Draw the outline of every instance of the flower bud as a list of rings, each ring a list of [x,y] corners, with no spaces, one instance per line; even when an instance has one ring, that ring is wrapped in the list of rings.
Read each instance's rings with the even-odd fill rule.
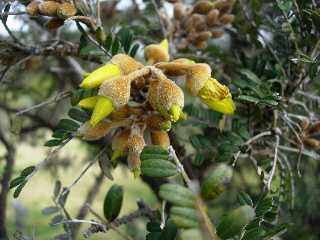
[[[57,10],[57,14],[59,18],[64,19],[70,18],[71,17],[75,15],[76,15],[77,11],[77,10],[74,5],[68,2],[65,2],[59,6]]]
[[[93,96],[91,97],[85,98],[79,101],[78,106],[84,109],[86,109],[90,110],[94,108],[97,102],[98,98],[98,96]]]
[[[211,27],[217,24],[218,22],[218,18],[220,13],[219,10],[215,9],[213,9],[207,14],[206,21],[207,25],[210,27]]]
[[[235,16],[232,14],[225,14],[221,16],[219,20],[220,20],[221,23],[225,25],[230,24],[234,21]]]
[[[152,44],[145,47],[144,52],[144,56],[146,60],[149,64],[153,64],[159,62],[165,62],[169,61],[169,54],[168,49],[169,51],[168,41],[169,40],[165,39],[159,44]]]
[[[235,106],[230,92],[227,86],[224,85],[219,83],[216,79],[210,78],[205,83],[198,93],[199,98],[200,97],[201,101],[205,103],[209,108],[215,111],[227,114],[233,114],[235,110]]]
[[[213,8],[217,9],[222,13],[230,12],[235,2],[235,0],[217,0],[212,3],[213,7]]]
[[[148,100],[151,106],[156,110],[166,119],[174,122],[178,121],[182,112],[182,109],[184,105],[184,95],[182,90],[172,81],[168,79],[162,79],[160,80],[159,79],[151,81],[149,88],[148,95]]]
[[[31,1],[28,5],[27,4],[26,11],[27,13],[32,16],[35,16],[39,14],[39,2],[36,0]]]
[[[175,19],[182,19],[185,13],[185,11],[183,3],[179,2],[177,3],[175,3],[174,8],[174,15]]]
[[[170,145],[170,140],[167,132],[165,131],[151,131],[151,140],[153,145],[158,145],[164,148],[164,149],[168,149],[168,148]]]
[[[127,130],[124,130],[115,135],[112,139],[112,148],[113,152],[112,155],[111,160],[114,165],[116,164],[117,159],[125,155],[128,149],[128,139],[130,135],[130,129],[125,129]]]
[[[160,69],[167,75],[174,76],[178,76],[185,75],[188,70],[190,66],[190,64],[194,64],[194,61],[184,58],[179,58],[181,59],[177,59],[171,62],[165,63],[160,63],[156,64],[156,67]]]
[[[197,63],[199,64],[194,64],[189,67],[186,80],[186,86],[191,95],[195,96],[198,95],[199,91],[203,88],[205,83],[211,76],[211,71],[212,73],[210,66],[207,64],[201,63]]]
[[[198,2],[194,5],[193,10],[192,12],[201,14],[205,14],[209,12],[212,8],[212,3],[210,1],[204,0],[199,0],[201,1],[196,1]]]
[[[113,56],[110,62],[119,66],[121,71],[122,76],[123,75],[127,75],[128,74],[144,67],[144,65],[137,61],[133,58],[125,54],[118,54],[114,56]]]
[[[211,36],[211,32],[209,31],[205,31],[198,33],[195,39],[195,41],[207,41]]]
[[[116,111],[115,111],[110,114],[110,118],[112,121],[116,121],[125,119],[129,117],[130,115],[130,111],[129,106],[125,105],[127,106],[122,107]]]
[[[92,113],[90,121],[91,126],[94,127],[102,120],[107,117],[110,113],[114,111],[114,108],[112,100],[110,100],[110,98],[103,96],[98,96],[97,101]]]
[[[128,164],[135,177],[139,176],[140,174],[140,167],[141,163],[140,158],[141,153],[145,145],[145,143],[143,135],[138,127],[133,127],[131,131],[131,133],[128,139]]]
[[[195,47],[199,49],[206,49],[208,45],[207,41],[196,41],[195,43]]]
[[[320,149],[320,141],[314,138],[304,138],[303,141],[304,144],[309,147],[315,150],[316,150]]]
[[[57,16],[57,10],[58,8],[61,4],[57,2],[53,1],[44,1],[46,2],[41,2],[39,5],[39,10],[40,14],[44,15],[45,16]]]

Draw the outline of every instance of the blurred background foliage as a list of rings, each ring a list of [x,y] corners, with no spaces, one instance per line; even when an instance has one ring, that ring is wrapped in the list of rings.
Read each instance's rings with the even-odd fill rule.
[[[205,48],[199,49],[190,44],[184,49],[176,48],[174,33],[170,33],[172,38],[170,49],[172,58],[185,57],[210,64],[215,77],[229,86],[237,105],[237,111],[231,118],[210,111],[187,95],[184,111],[188,116],[187,120],[176,123],[170,134],[171,142],[190,177],[201,181],[212,164],[224,162],[234,167],[234,176],[225,193],[218,199],[208,203],[209,215],[216,223],[225,212],[239,205],[239,192],[246,192],[255,204],[266,189],[266,183],[272,169],[276,135],[280,135],[279,150],[279,160],[270,192],[276,203],[276,217],[270,222],[265,221],[264,226],[286,224],[286,231],[280,236],[273,236],[272,239],[319,239],[320,207],[319,173],[320,147],[308,144],[310,138],[320,142],[320,135],[317,131],[311,136],[307,135],[304,125],[311,126],[319,120],[320,84],[318,72],[320,47],[320,3],[315,0],[237,0],[233,8],[234,22],[223,29],[223,35],[219,38],[210,38]],[[0,94],[0,134],[11,147],[15,162],[12,177],[17,177],[25,167],[36,164],[46,157],[48,150],[42,145],[47,141],[60,120],[66,117],[71,106],[69,90],[74,92],[82,78],[82,70],[89,72],[111,57],[88,39],[88,34],[99,42],[101,29],[93,32],[85,26],[70,20],[58,29],[50,30],[46,27],[47,18],[31,18],[24,14],[1,19],[18,41],[13,40],[4,27],[0,27],[0,61],[1,65]],[[95,155],[98,147],[108,142],[107,140],[90,143],[74,140],[60,151],[53,162],[51,162],[26,185],[18,199],[13,199],[11,191],[8,196],[6,225],[9,237],[18,231],[27,236],[35,235],[37,239],[50,239],[63,231],[62,227],[49,227],[50,217],[41,214],[42,209],[52,204],[52,193],[55,181],[59,179],[64,185],[68,185]],[[143,46],[163,40],[162,24],[167,29],[175,23],[173,17],[173,1],[160,1],[113,0],[101,2],[102,32],[107,35],[102,44],[107,52],[112,55],[118,52],[127,52],[142,61],[143,55]],[[115,182],[124,186],[125,198],[120,217],[136,209],[136,200],[141,198],[152,207],[160,207],[157,192],[159,185],[148,179],[134,180],[124,165],[112,171]],[[77,216],[91,189],[98,190],[90,203],[96,211],[101,212],[103,199],[112,182],[106,178],[100,179],[101,171],[96,166],[79,183],[69,195],[66,207],[73,216]],[[139,220],[119,228],[136,239],[145,239],[145,220]],[[28,1],[1,1],[0,6],[2,13],[24,11],[24,6]],[[0,176],[4,176],[8,149],[5,143],[0,149]],[[93,235],[93,239],[122,239],[112,229],[110,233]],[[17,116],[16,112],[46,101],[52,99],[49,104]],[[180,239],[196,239],[194,231],[190,230],[181,234]],[[272,132],[252,143],[246,144],[253,136],[266,131]],[[181,1],[185,4],[193,4],[197,1]],[[11,4],[9,10],[5,9],[7,3]],[[95,1],[87,1],[93,5]]]

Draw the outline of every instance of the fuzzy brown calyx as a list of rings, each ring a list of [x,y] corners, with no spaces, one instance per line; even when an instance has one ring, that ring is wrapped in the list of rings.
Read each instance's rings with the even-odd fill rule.
[[[111,79],[113,80],[106,81],[100,86],[98,94],[99,95],[107,97],[111,100],[114,107],[117,110],[126,105],[128,102],[130,98],[130,94],[131,82],[126,76],[120,76],[122,77]]]
[[[145,145],[143,134],[138,126],[134,126],[131,130],[130,137],[129,135],[128,142],[128,164],[135,177],[139,176],[140,174],[140,167],[141,163],[140,156],[143,149]]]
[[[36,0],[31,1],[29,4],[28,4],[26,8],[26,12],[31,16],[35,16],[39,14],[39,5],[40,3]]]
[[[195,96],[199,94],[198,93],[203,87],[205,83],[211,76],[211,71],[212,73],[210,66],[207,64],[201,63],[197,63],[199,64],[195,64],[191,65],[188,71],[186,81],[186,86],[191,95]]]
[[[219,20],[220,20],[221,23],[225,25],[230,24],[234,21],[235,16],[232,14],[225,14],[221,16]]]
[[[41,2],[39,5],[39,11],[41,15],[48,16],[57,16],[57,11],[59,7],[61,4],[57,2],[53,1],[44,1],[46,2]]]
[[[77,11],[77,10],[74,5],[68,2],[64,2],[66,3],[63,3],[58,7],[57,12],[58,17],[62,19],[66,19],[76,15]]]
[[[189,59],[185,58],[178,58],[180,59],[175,59],[174,61],[166,63],[159,63],[155,65],[158,68],[165,72],[165,74],[172,76],[178,76],[185,75],[187,72],[190,65],[195,63],[195,62]]]
[[[109,121],[108,120],[104,120],[99,123],[94,127],[92,127],[89,121],[85,122],[78,130],[78,135],[84,140],[90,141],[94,141],[99,139],[107,135],[109,131],[110,131],[112,127],[112,123]]]
[[[121,74],[124,75],[126,75],[144,67],[144,65],[137,61],[133,58],[125,54],[118,54],[114,56],[113,56],[110,62],[119,66],[121,70]]]
[[[212,38],[219,38],[223,36],[224,35],[224,31],[222,30],[212,30],[211,32]]]
[[[195,40],[196,42],[207,41],[212,35],[210,31],[202,31],[204,32],[200,32],[196,35]]]
[[[180,87],[170,80],[166,78],[161,80],[157,79],[150,82],[148,94],[148,100],[153,109],[157,110],[165,119],[176,122],[175,121],[179,120],[182,109],[184,105],[184,94]]]
[[[170,140],[167,132],[165,131],[152,131],[151,134],[151,138],[152,144],[161,146],[162,147],[167,150],[170,145]]]
[[[146,120],[147,125],[149,129],[154,130],[158,130],[169,131],[171,128],[171,122],[167,120],[166,120],[161,116],[157,114],[152,114],[154,115],[149,115],[147,119]]]

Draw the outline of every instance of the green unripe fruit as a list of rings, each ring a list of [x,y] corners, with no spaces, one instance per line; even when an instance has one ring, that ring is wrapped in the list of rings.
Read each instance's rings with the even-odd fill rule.
[[[176,165],[171,162],[167,160],[155,159],[150,159],[142,161],[141,167],[142,175],[152,177],[170,177],[175,175],[178,174]]]
[[[122,206],[123,196],[123,190],[122,186],[114,184],[109,190],[104,200],[104,210],[103,208],[105,218],[109,221],[113,221],[119,214]]]
[[[224,192],[225,188],[225,184],[230,182],[232,178],[233,172],[232,168],[229,166],[225,164],[220,164],[217,166],[211,171],[209,173],[205,178],[202,184],[201,189],[201,195],[204,199],[208,200],[212,200],[217,198],[220,194]]]
[[[187,207],[193,207],[194,205],[194,196],[192,192],[187,188],[179,185],[177,184],[164,184],[162,185],[161,185],[159,194],[161,198],[175,205]]]
[[[170,213],[170,219],[175,223],[177,227],[182,228],[195,228],[199,227],[198,221],[198,217],[195,209],[186,207],[177,207],[175,206],[171,208]]]
[[[217,233],[221,239],[228,239],[236,235],[239,235],[244,227],[255,218],[255,212],[253,208],[251,206],[247,205],[243,205],[243,206],[236,208],[226,215],[222,217],[220,223],[217,228]]]

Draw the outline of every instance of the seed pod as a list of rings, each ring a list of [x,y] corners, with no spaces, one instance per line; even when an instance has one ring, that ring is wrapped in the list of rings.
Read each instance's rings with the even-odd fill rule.
[[[198,33],[198,34],[195,39],[195,41],[207,41],[211,36],[211,32],[209,31],[205,31]]]
[[[64,22],[64,20],[57,18],[51,18],[51,20],[50,18],[46,24],[47,29],[50,30],[54,30],[62,26],[63,26]]]
[[[77,11],[77,10],[74,5],[68,2],[65,2],[61,4],[57,10],[57,13],[58,17],[62,19],[66,19],[76,15]]]
[[[220,194],[224,192],[225,188],[225,184],[229,183],[231,180],[233,172],[232,168],[225,164],[221,164],[217,166],[211,171],[210,171],[203,181],[201,188],[201,195],[204,199],[211,200],[216,199]]]
[[[115,184],[109,189],[105,197],[103,210],[105,218],[109,221],[111,222],[112,221],[119,215],[122,205],[123,197],[123,190],[122,186]]]
[[[169,161],[169,153],[167,149],[165,149],[158,145],[147,145],[149,146],[145,146],[142,152],[140,157],[141,161],[143,161],[157,159]]]
[[[247,205],[243,205],[243,206],[237,208],[233,210],[229,213],[221,218],[220,222],[217,228],[217,235],[223,239],[228,239],[236,235],[240,234],[241,231],[243,227],[253,220],[255,216],[255,212],[253,208],[251,206]]]
[[[92,141],[98,140],[99,139],[105,136],[109,133],[112,128],[112,123],[109,121],[106,120],[102,121],[94,127],[93,128],[89,122],[85,122],[78,130],[78,135],[80,135],[81,136],[83,140]]]
[[[165,119],[159,115],[151,115],[147,118],[146,122],[149,129],[154,130],[160,130],[169,131],[171,128],[171,122]]]
[[[169,54],[168,49],[169,51],[168,41],[169,40],[165,39],[159,44],[153,44],[149,45],[144,48],[144,56],[146,60],[149,64],[153,64],[159,62],[165,62],[169,61]]]
[[[211,32],[212,38],[219,38],[223,36],[224,32],[221,30],[212,30]]]
[[[175,207],[171,207],[170,212],[170,219],[175,223],[177,227],[182,228],[188,229],[189,228],[198,228],[199,226],[199,222],[196,210],[192,208],[173,206]]]
[[[164,184],[160,186],[159,196],[163,199],[173,204],[178,206],[189,207],[193,207],[194,205],[194,196],[192,192],[187,188],[177,184],[173,184],[167,183],[169,184]]]
[[[199,64],[194,64],[189,67],[186,79],[186,86],[191,95],[195,96],[198,95],[199,91],[204,87],[205,83],[211,76],[211,71],[212,73],[210,66],[207,64],[201,63],[197,63]]]
[[[167,132],[163,131],[152,131],[151,134],[151,138],[152,144],[156,145],[160,145],[162,147],[166,149],[170,146],[170,140]]]
[[[45,16],[57,16],[57,10],[60,5],[60,3],[53,1],[48,1],[44,2],[41,2],[39,5],[39,10],[40,14],[44,15]]]
[[[155,177],[159,178],[164,177],[169,177],[174,176],[178,174],[177,168],[175,164],[169,161],[160,159],[149,159],[147,160],[142,160],[141,169],[142,175],[150,177]]]
[[[194,5],[193,10],[192,12],[195,13],[203,14],[207,14],[212,8],[212,3],[210,1],[204,0],[199,0],[201,1],[196,1],[198,2]]]
[[[140,174],[140,167],[141,163],[140,156],[143,149],[145,145],[145,143],[143,135],[138,127],[134,127],[131,131],[130,135],[128,139],[128,164],[135,177],[139,176]]]
[[[175,122],[179,120],[184,104],[184,95],[182,90],[172,81],[168,79],[162,79],[160,80],[159,79],[151,81],[149,88],[148,95],[148,100],[151,106],[156,110],[166,119]]]
[[[177,3],[175,3],[174,6],[174,15],[175,19],[182,19],[185,13],[185,11],[183,3],[179,2]]]
[[[232,96],[227,86],[224,85],[218,82],[216,79],[210,78],[205,83],[203,87],[199,91],[197,96],[200,97],[201,101],[206,104],[209,108],[215,111],[227,114],[233,114],[235,110],[235,106],[233,100],[232,101]]]
[[[26,11],[27,13],[32,16],[35,16],[39,14],[39,2],[36,0],[31,1],[28,5],[27,4]]]
[[[221,23],[225,25],[230,24],[234,21],[235,16],[232,14],[225,14],[221,16],[219,20],[220,20]]]
[[[218,18],[220,13],[218,9],[213,9],[207,14],[206,21],[207,25],[210,27],[211,27],[217,24],[218,22]]]

